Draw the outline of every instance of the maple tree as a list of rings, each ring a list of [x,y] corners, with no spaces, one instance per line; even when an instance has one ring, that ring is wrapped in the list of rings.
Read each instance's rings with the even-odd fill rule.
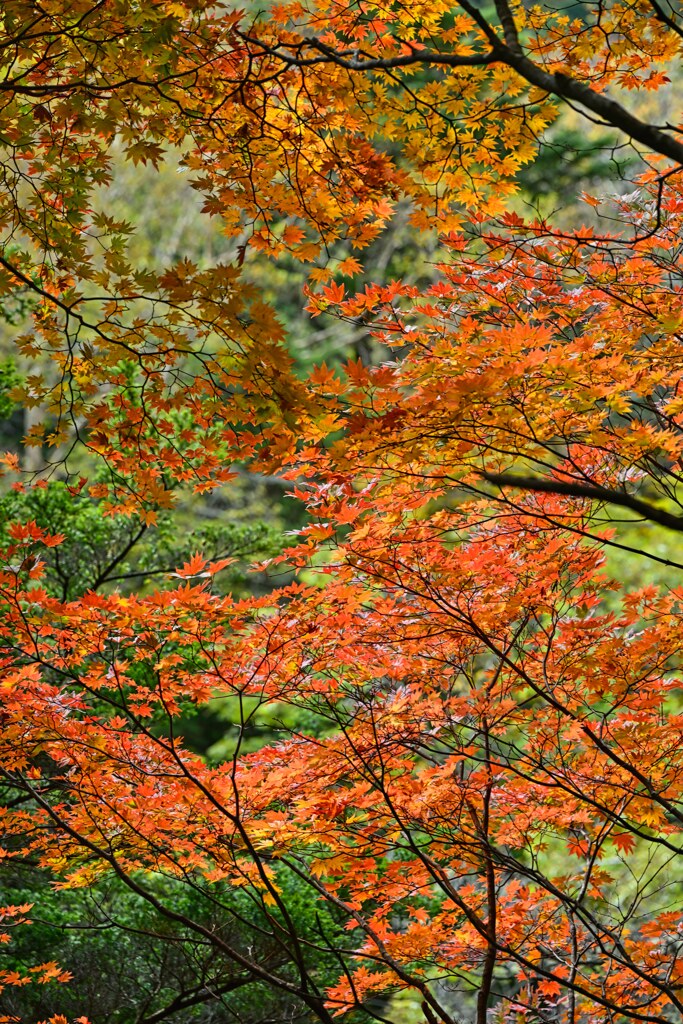
[[[63,536],[24,514],[8,526],[1,564],[3,860],[39,864],[59,890],[98,885],[108,877],[213,957],[223,991],[254,981],[298,1002],[300,1019],[388,1019],[383,995],[398,989],[415,993],[427,1024],[455,1022],[472,991],[475,1021],[668,1022],[683,1011],[679,862],[682,821],[679,559],[632,543],[617,521],[621,512],[681,533],[681,138],[637,114],[637,92],[664,87],[683,40],[677,12],[652,0],[590,4],[576,18],[549,5],[442,3],[399,5],[275,4],[266,17],[193,0],[151,3],[8,0],[1,15],[0,301],[26,303],[33,320],[16,345],[30,372],[10,393],[40,413],[25,443],[53,453],[37,475],[15,453],[5,455],[6,478],[16,491],[44,490],[57,471],[74,501],[135,523],[118,559],[189,489],[199,494],[228,482],[244,467],[287,481],[309,519],[269,568],[292,579],[257,597],[216,585],[232,556],[199,551],[163,574],[158,590],[116,591],[109,574],[55,591]],[[158,165],[171,145],[234,247],[230,262],[153,267],[130,256],[131,226],[107,209],[105,190],[117,157]],[[643,169],[629,192],[584,197],[587,224],[568,231],[519,212],[516,176],[537,151],[564,101],[575,105],[637,151]],[[355,360],[296,376],[277,314],[244,277],[244,263],[262,257],[295,259],[308,268],[307,314],[362,326],[385,357],[374,366]],[[443,255],[430,287],[382,281],[355,289],[352,279],[399,203],[407,206],[412,229],[438,231]],[[227,758],[214,764],[188,749],[177,726],[182,715],[228,697],[236,739]],[[666,585],[629,589],[616,580],[604,552],[623,551],[667,567]],[[300,711],[281,741],[247,751],[244,736],[266,705]],[[155,1021],[212,998],[209,988],[155,1010]],[[209,908],[203,916],[183,909],[179,887]],[[49,962],[42,974],[65,981],[64,968]],[[302,891],[318,913],[301,918]]]

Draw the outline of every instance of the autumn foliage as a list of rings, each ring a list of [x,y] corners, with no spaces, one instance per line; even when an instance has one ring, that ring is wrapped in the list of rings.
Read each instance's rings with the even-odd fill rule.
[[[59,600],[45,585],[45,561],[63,540],[29,521],[11,525],[0,571],[2,825],[7,863],[38,862],[59,889],[89,886],[108,874],[248,976],[300,999],[312,1020],[383,1018],[387,992],[412,991],[428,1024],[459,1021],[457,989],[472,993],[476,1022],[671,1022],[683,1012],[680,860],[683,799],[681,558],[647,539],[683,531],[682,328],[683,142],[675,130],[638,117],[639,99],[666,84],[683,38],[677,14],[653,1],[609,0],[571,16],[551,4],[275,4],[267,17],[203,2],[6,0],[0,19],[2,178],[0,193],[0,298],[31,296],[31,323],[15,342],[31,369],[14,395],[40,414],[25,443],[46,451],[46,471],[33,475],[16,453],[4,456],[6,484],[24,492],[59,472],[71,490],[150,525],[185,492],[205,493],[247,470],[280,478],[307,511],[306,523],[268,566],[275,589],[256,597],[226,595],[212,584],[229,563],[197,555],[151,590],[94,589],[75,600]],[[117,158],[156,165],[176,147],[205,207],[234,241],[234,259],[218,265],[141,266],[128,253],[133,227],[111,216],[101,198]],[[516,181],[567,102],[640,154],[636,182],[582,200],[586,224],[560,229],[551,217],[523,216]],[[306,266],[306,315],[364,326],[382,356],[295,373],[277,311],[242,275],[254,253]],[[263,704],[300,709],[304,724],[269,745],[213,765],[187,749],[177,733],[178,717],[226,696],[238,699],[238,731]],[[426,289],[398,280],[356,286],[367,248],[405,207],[413,230],[440,235],[439,271]],[[159,879],[187,886],[230,917],[234,892],[247,893],[282,957],[274,966],[182,911]],[[289,903],[289,879],[332,913],[341,930],[299,933]],[[624,550],[642,566],[666,563],[665,584],[634,586],[619,579],[608,553]],[[314,968],[319,952],[335,958],[337,981],[322,986]],[[45,974],[67,981],[63,967],[48,962],[32,969]],[[28,977],[0,972],[0,985],[23,985]],[[620,521],[645,521],[636,541]],[[29,907],[1,911],[12,922]]]

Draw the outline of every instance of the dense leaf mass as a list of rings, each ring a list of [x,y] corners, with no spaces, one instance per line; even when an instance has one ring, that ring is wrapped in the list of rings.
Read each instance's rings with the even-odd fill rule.
[[[0,502],[0,787],[3,954],[0,971],[7,1023],[29,1012],[62,1024],[68,1017],[121,1024],[398,1020],[409,1004],[414,1023],[667,1024],[683,1012],[681,845],[683,823],[682,560],[667,539],[683,531],[682,326],[683,138],[653,104],[679,81],[683,25],[675,6],[647,0],[575,4],[296,2],[242,10],[205,0],[5,0],[0,17],[0,302],[3,325],[0,410],[10,426],[18,404],[27,409],[24,445],[7,442]],[[203,233],[218,224],[225,246],[215,260],[196,250],[164,265],[135,248],[138,225],[120,216],[110,190],[129,164],[188,175]],[[524,205],[524,169],[561,148],[568,115],[632,177],[572,196],[573,221]],[[300,323],[356,339],[357,349],[303,371],[269,291],[273,265],[301,280]],[[65,943],[68,928],[92,933],[96,951],[111,929],[128,952],[113,1002],[99,1003],[87,985],[83,939]],[[411,254],[429,237],[438,253],[428,274],[391,279],[378,246],[400,223]],[[236,515],[239,495],[258,486],[288,492],[294,530]],[[72,957],[73,963],[32,962],[31,928]],[[197,508],[232,511],[233,521],[197,528]],[[197,720],[219,729],[202,747]]]

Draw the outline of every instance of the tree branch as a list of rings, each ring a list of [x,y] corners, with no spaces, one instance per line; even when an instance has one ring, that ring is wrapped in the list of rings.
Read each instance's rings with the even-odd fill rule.
[[[497,474],[482,472],[482,476],[487,482],[503,489],[508,487],[535,492],[562,495],[600,501],[630,510],[652,522],[678,532],[683,532],[683,517],[665,511],[630,494],[595,485],[587,485],[557,480],[512,474]]]
[[[255,981],[254,977],[250,975],[244,975],[231,980],[211,989],[204,983],[191,992],[182,992],[177,996],[166,1006],[142,1018],[137,1024],[157,1024],[173,1013],[195,1006],[200,1005],[212,999],[217,999],[228,993]]]
[[[382,58],[369,56],[361,51],[335,49],[315,37],[305,37],[293,51],[245,34],[241,35],[245,42],[257,45],[263,52],[280,59],[289,66],[304,67],[322,63],[333,63],[350,71],[359,72],[396,69],[415,65],[461,67],[499,63],[511,67],[530,84],[551,95],[576,103],[600,119],[650,150],[683,165],[683,143],[658,127],[641,120],[615,100],[592,89],[589,85],[563,72],[548,72],[525,55],[520,44],[513,16],[505,0],[498,0],[497,7],[505,39],[501,39],[495,29],[469,0],[460,0],[460,6],[474,21],[484,35],[490,48],[487,52],[476,54],[445,53],[434,50],[412,48],[412,52],[398,56]],[[314,56],[304,56],[306,48],[317,52]]]

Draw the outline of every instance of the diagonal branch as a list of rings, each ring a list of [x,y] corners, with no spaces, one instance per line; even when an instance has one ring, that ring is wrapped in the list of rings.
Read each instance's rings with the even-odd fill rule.
[[[460,6],[473,20],[483,34],[489,47],[487,52],[472,54],[451,53],[408,45],[411,52],[386,58],[374,57],[361,50],[337,49],[315,37],[305,37],[293,48],[241,34],[246,43],[258,46],[262,53],[277,57],[289,66],[301,68],[323,63],[332,63],[353,72],[385,71],[412,66],[476,67],[499,63],[510,67],[529,83],[548,94],[579,105],[605,124],[614,128],[651,151],[665,156],[679,164],[683,164],[683,143],[668,132],[639,118],[620,103],[567,73],[547,71],[524,54],[512,13],[505,0],[497,0],[496,6],[504,35],[503,39],[471,0],[460,0]]]
[[[199,985],[193,992],[182,992],[178,995],[166,1006],[142,1018],[137,1024],[157,1024],[173,1014],[186,1009],[201,1005],[212,1000],[217,1000],[223,995],[256,981],[252,975],[243,975],[213,987],[203,984]]]
[[[652,504],[627,493],[596,485],[588,485],[538,477],[504,473],[498,474],[483,472],[482,476],[487,482],[503,489],[507,487],[535,492],[562,495],[600,501],[630,510],[652,522],[678,532],[683,532],[683,517],[665,511]]]

